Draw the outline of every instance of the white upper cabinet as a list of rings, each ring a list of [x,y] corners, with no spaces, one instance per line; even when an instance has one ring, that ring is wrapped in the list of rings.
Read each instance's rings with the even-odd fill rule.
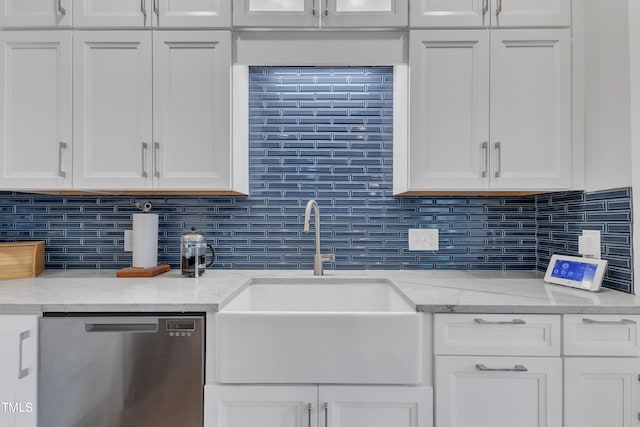
[[[233,26],[250,27],[383,27],[399,27],[406,26],[408,22],[408,0],[264,0],[239,0],[234,4],[233,17]]]
[[[482,30],[456,31],[451,30],[412,31],[410,43],[410,102],[410,117],[409,182],[412,190],[452,188],[461,189],[480,189],[489,187],[488,167],[489,115],[489,32]]]
[[[232,184],[230,123],[231,49],[230,33],[226,31],[160,31],[152,32],[126,31],[78,32],[74,41],[74,134],[77,149],[74,153],[74,189],[133,190],[189,190],[230,191]]]
[[[152,34],[148,32],[124,31],[98,31],[94,32],[76,32],[74,40],[74,142],[74,189],[139,189],[150,188],[152,183],[151,165],[152,141]]]
[[[0,0],[0,27],[21,27],[28,26],[51,27],[67,27],[72,25],[72,0]]]
[[[153,0],[73,0],[75,16],[74,25],[78,27],[140,27],[151,26],[153,18],[152,3]]]
[[[571,25],[571,0],[411,0],[411,8],[410,25],[415,28],[424,27],[482,27],[486,26],[501,27],[562,27]]]
[[[571,185],[571,76],[570,29],[497,30],[492,32],[491,61],[491,76],[490,175],[494,187],[500,189],[530,189],[534,190],[555,189],[568,189]]]
[[[72,37],[70,31],[2,31],[0,35],[0,122],[0,186],[5,189],[62,189],[71,188],[72,180],[72,94]]]
[[[399,167],[394,169],[398,182],[407,183],[393,189],[397,193],[412,191],[457,191],[476,190],[535,191],[570,189],[571,185],[571,61],[569,29],[489,30],[416,30],[411,32],[410,53],[411,84],[410,101],[410,136],[407,152],[397,156]]]
[[[157,5],[154,11],[156,15],[154,25],[161,27],[198,27],[223,28],[231,26],[231,4],[234,0],[155,0]]]
[[[153,90],[154,112],[153,172],[155,186],[166,189],[229,189],[231,169],[230,119],[231,43],[229,31],[156,31],[154,35],[154,86]]]
[[[78,27],[203,27],[221,28],[229,27],[231,22],[231,2],[227,0],[73,0],[75,14],[74,25]]]
[[[2,315],[0,329],[0,381],[0,400],[3,406],[0,410],[0,425],[4,427],[34,427],[38,425],[37,418],[38,336],[38,315]]]

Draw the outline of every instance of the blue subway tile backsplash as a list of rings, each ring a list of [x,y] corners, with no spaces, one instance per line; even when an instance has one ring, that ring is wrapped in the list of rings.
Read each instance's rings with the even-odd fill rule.
[[[608,268],[603,282],[605,286],[627,292],[633,292],[632,251],[632,223],[631,188],[593,192],[566,192],[545,194],[536,196],[537,215],[538,269],[545,270],[553,253],[578,256],[578,237],[583,230],[599,230],[601,234],[601,243],[602,257],[608,260]]]
[[[572,253],[576,249],[579,230],[587,226],[603,230],[603,246],[612,266],[607,277],[607,285],[629,292],[631,288],[631,218],[630,189],[591,193],[573,192],[521,197],[465,196],[392,197],[392,136],[393,72],[391,67],[316,68],[312,67],[250,67],[250,195],[246,197],[196,196],[58,196],[0,192],[0,241],[46,239],[46,267],[51,269],[74,268],[120,268],[130,266],[132,254],[123,252],[123,231],[130,228],[135,200],[151,201],[160,218],[159,261],[179,266],[179,236],[194,225],[216,247],[218,258],[214,268],[259,269],[313,269],[314,233],[302,233],[304,208],[309,198],[316,198],[321,208],[323,252],[336,253],[336,263],[325,268],[346,269],[466,269],[514,270],[544,269],[551,252]],[[408,228],[439,228],[440,251],[408,251]]]

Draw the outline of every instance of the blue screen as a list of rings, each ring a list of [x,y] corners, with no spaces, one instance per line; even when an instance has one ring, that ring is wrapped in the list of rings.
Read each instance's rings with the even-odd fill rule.
[[[555,264],[551,275],[554,277],[580,282],[593,282],[597,269],[597,265],[593,264],[566,260],[558,259]]]

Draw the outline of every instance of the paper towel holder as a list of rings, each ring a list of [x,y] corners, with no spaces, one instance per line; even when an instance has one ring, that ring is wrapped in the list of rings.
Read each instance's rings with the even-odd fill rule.
[[[152,208],[152,206],[151,202],[141,203],[143,202],[136,201],[134,206],[143,211],[143,213],[150,213]]]

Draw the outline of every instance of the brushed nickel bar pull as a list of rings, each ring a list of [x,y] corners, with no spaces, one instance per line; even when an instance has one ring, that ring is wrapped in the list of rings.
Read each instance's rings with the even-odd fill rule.
[[[497,164],[497,168],[495,174],[495,178],[499,178],[501,175],[501,142],[495,142],[494,147],[496,152]]]
[[[23,360],[23,345],[24,341],[30,337],[30,330],[19,333],[19,358],[18,375],[18,379],[25,378],[29,373],[29,369],[22,366]]]
[[[62,152],[67,149],[67,144],[64,142],[60,141],[59,143],[58,156],[58,176],[62,178],[66,178],[66,172],[62,170],[62,157],[63,153]]]
[[[486,178],[488,175],[488,142],[484,141],[481,146],[484,153],[484,168],[482,172],[482,178]]]
[[[312,15],[315,16],[317,12],[316,7],[316,0],[313,0],[312,3]]]
[[[522,325],[527,323],[524,320],[520,319],[514,319],[510,321],[487,321],[483,319],[479,318],[475,318],[474,321],[476,324],[491,325]]]
[[[311,421],[312,413],[312,404],[310,403],[308,404],[307,405],[307,413],[308,427],[311,427],[311,425],[312,419]]]
[[[486,365],[482,364],[476,364],[475,366],[478,371],[487,372],[527,372],[528,370],[525,366],[521,365],[516,365],[512,368],[488,368]]]
[[[160,145],[158,142],[154,142],[154,175],[156,178],[160,178],[159,160],[160,152]]]
[[[584,324],[617,324],[624,325],[637,324],[637,322],[633,320],[629,319],[622,319],[618,321],[603,321],[595,320],[587,318],[582,318]]]
[[[146,153],[148,149],[148,145],[146,142],[142,142],[141,148],[142,146],[141,166],[141,175],[143,178],[147,178],[148,174],[146,170]]]
[[[57,8],[60,14],[64,16],[66,16],[66,11],[63,7],[61,1],[63,0],[57,0]]]
[[[324,427],[328,427],[328,408],[329,406],[327,402],[326,401],[323,405],[324,413]]]
[[[502,0],[497,0],[498,4],[497,2],[496,15],[497,16],[499,16],[502,12]]]
[[[159,0],[153,0],[153,10],[156,16],[157,22],[157,26],[159,26],[159,13],[160,15],[159,8]]]
[[[141,11],[144,17],[146,24],[147,12],[145,4],[146,0],[140,0],[141,6]]]
[[[325,0],[325,4],[324,15],[327,16],[329,15],[329,0]]]
[[[487,14],[489,8],[488,1],[490,0],[483,0],[483,7],[482,11],[483,17]]]

